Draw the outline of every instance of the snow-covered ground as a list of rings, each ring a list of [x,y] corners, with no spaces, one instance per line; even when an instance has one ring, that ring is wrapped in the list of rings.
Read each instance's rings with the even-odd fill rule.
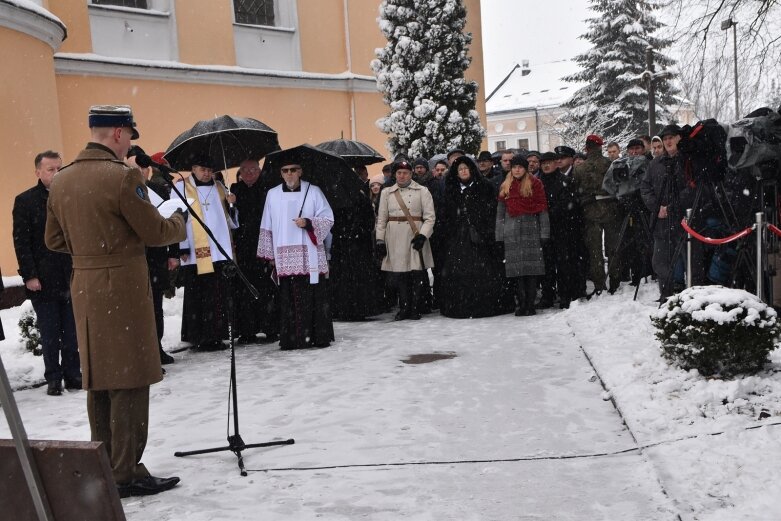
[[[336,323],[337,340],[329,349],[283,352],[272,344],[237,347],[240,432],[246,444],[295,437],[296,445],[250,449],[244,452],[249,477],[240,477],[234,456],[229,451],[176,459],[173,452],[226,445],[229,354],[179,351],[163,382],[152,387],[150,437],[144,460],[155,475],[179,475],[183,482],[169,493],[122,501],[129,520],[401,520],[603,519],[608,520],[780,520],[781,453],[779,416],[781,412],[781,354],[774,352],[765,374],[732,381],[709,380],[668,366],[661,357],[649,318],[657,293],[651,284],[642,287],[638,303],[631,300],[633,287],[572,306],[568,311],[548,310],[535,317],[504,316],[475,320],[451,320],[433,314],[418,322],[393,323],[389,314],[367,323]],[[84,391],[49,398],[42,387],[30,387],[43,381],[42,360],[23,351],[15,330],[21,308],[0,311],[7,338],[0,347],[30,439],[88,440]],[[163,343],[170,351],[178,351],[180,300],[165,301],[167,333]],[[402,362],[410,355],[435,352],[456,354],[454,358],[415,365]],[[7,426],[0,421],[0,437],[9,437]]]

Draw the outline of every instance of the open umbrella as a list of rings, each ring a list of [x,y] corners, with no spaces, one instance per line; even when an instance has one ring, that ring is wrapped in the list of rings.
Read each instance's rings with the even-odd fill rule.
[[[226,169],[240,166],[241,162],[247,159],[260,159],[270,152],[280,149],[276,132],[265,124],[255,119],[224,115],[213,119],[199,121],[190,129],[179,135],[168,148],[164,156],[173,168],[184,170],[191,168],[193,159],[206,155],[215,167]]]
[[[385,161],[385,158],[369,145],[359,141],[340,139],[320,143],[317,148],[342,157],[351,167],[360,166],[365,166]]]
[[[363,191],[363,183],[359,177],[341,157],[321,150],[308,144],[304,144],[292,148],[267,154],[259,183],[263,188],[270,189],[282,183],[280,168],[287,164],[300,164],[303,170],[302,179],[308,181],[322,190],[331,207],[335,209],[349,207],[358,203],[361,199],[366,197]]]

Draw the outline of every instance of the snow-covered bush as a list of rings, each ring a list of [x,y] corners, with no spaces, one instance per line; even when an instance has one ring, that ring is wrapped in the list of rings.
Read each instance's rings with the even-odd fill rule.
[[[24,343],[26,349],[38,357],[42,354],[42,347],[40,343],[40,333],[37,326],[36,315],[30,302],[26,301],[23,305],[23,309],[18,323],[21,339]]]
[[[660,340],[664,357],[684,369],[696,369],[703,375],[729,377],[739,374],[753,374],[763,367],[768,355],[774,348],[781,330],[775,310],[746,291],[715,286],[694,286],[670,298],[650,319],[658,330],[655,337]]]

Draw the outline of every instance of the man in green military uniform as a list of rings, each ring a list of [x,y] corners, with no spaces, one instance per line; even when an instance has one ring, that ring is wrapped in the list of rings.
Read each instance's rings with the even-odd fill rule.
[[[584,221],[584,239],[589,257],[589,277],[594,285],[594,294],[598,295],[606,289],[606,279],[604,258],[612,256],[616,249],[621,219],[619,206],[616,199],[603,190],[602,186],[604,177],[611,163],[602,154],[603,139],[596,135],[589,135],[586,140],[585,148],[587,160],[574,168],[574,178],[579,201],[583,209]],[[620,283],[621,266],[619,259],[609,263],[609,290],[612,295],[618,288]],[[603,253],[603,232],[605,251]]]
[[[151,476],[141,461],[148,433],[149,385],[161,381],[162,375],[145,247],[169,245],[184,239],[186,214],[180,211],[169,218],[163,218],[149,201],[145,180],[139,169],[128,167],[123,161],[133,139],[139,138],[129,106],[92,106],[89,115],[91,141],[72,164],[62,169],[51,184],[47,207],[45,239],[48,249],[71,254],[73,266],[71,291],[81,363],[83,387],[88,390],[87,407],[92,441],[102,441],[107,449],[114,479],[121,497],[155,494],[174,487],[179,481],[178,477],[162,478]]]

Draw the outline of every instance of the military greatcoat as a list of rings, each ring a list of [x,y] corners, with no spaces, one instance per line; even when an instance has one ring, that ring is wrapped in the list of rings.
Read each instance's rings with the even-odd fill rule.
[[[95,391],[138,388],[158,382],[162,377],[148,268],[145,256],[145,246],[163,246],[183,240],[185,236],[185,224],[181,214],[164,219],[149,201],[144,178],[139,170],[127,167],[108,148],[91,143],[86,149],[80,152],[74,163],[64,168],[53,179],[47,206],[46,245],[52,250],[71,254],[73,262],[71,293],[76,323],[84,389]]]

